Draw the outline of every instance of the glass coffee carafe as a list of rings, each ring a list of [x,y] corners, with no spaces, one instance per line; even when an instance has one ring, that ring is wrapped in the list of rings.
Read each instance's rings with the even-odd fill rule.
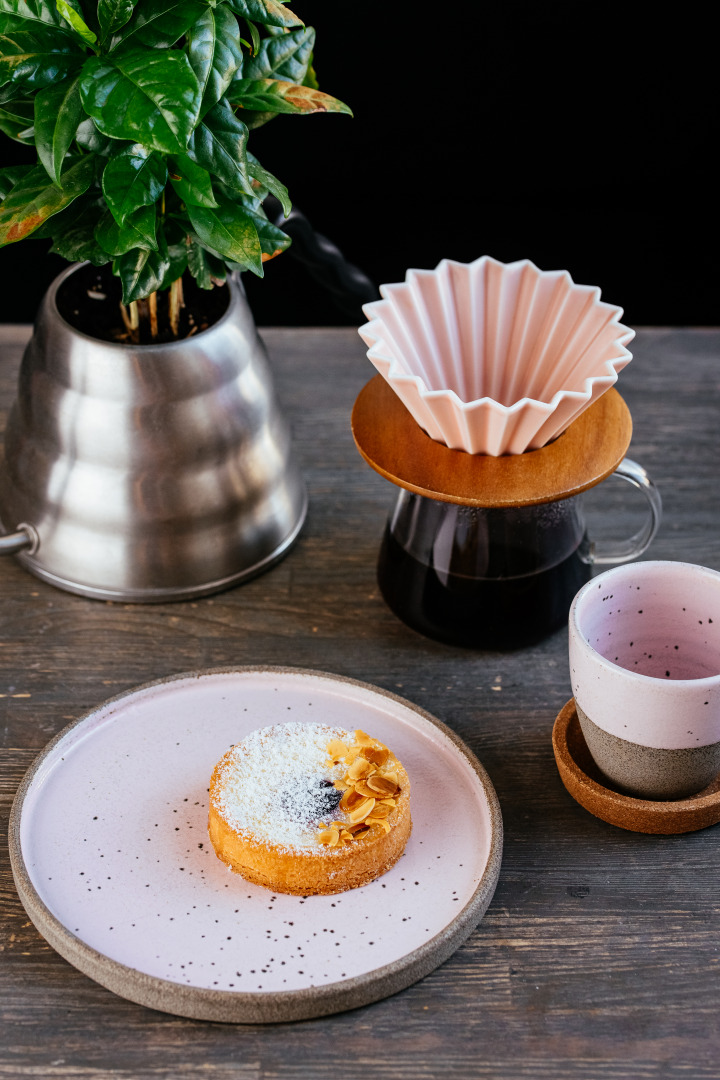
[[[630,415],[620,395],[611,390],[547,447],[521,455],[493,458],[452,450],[430,439],[400,404],[392,401],[384,387],[373,380],[359,396],[353,415],[353,432],[360,452],[375,469],[401,487],[381,542],[377,580],[386,603],[405,624],[433,639],[463,646],[508,649],[535,643],[564,624],[574,595],[590,577],[593,564],[619,563],[633,559],[646,550],[658,528],[661,512],[660,496],[643,467],[623,456],[631,439]],[[648,514],[641,528],[623,542],[594,543],[586,530],[581,493],[613,473],[646,495]]]

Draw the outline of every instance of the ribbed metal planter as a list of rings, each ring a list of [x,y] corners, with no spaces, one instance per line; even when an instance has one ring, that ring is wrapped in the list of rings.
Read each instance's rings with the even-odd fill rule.
[[[12,551],[29,571],[58,587],[90,597],[145,602],[176,600],[217,592],[265,570],[286,553],[302,526],[307,506],[305,489],[292,453],[288,427],[278,409],[265,354],[239,280],[231,281],[228,311],[212,327],[181,342],[142,346],[108,343],[80,334],[61,317],[55,301],[58,289],[75,267],[57,277],[45,297],[20,372],[18,396],[9,417],[0,485],[0,519],[7,535],[0,540],[0,550]]]

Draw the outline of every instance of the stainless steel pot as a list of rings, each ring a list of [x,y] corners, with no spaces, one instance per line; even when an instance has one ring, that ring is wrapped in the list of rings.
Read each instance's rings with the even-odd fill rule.
[[[14,553],[28,570],[54,585],[88,597],[147,602],[187,599],[225,589],[267,569],[285,554],[299,533],[308,507],[305,489],[291,451],[289,430],[277,406],[266,358],[239,279],[230,282],[230,307],[216,324],[191,338],[171,344],[136,346],[103,342],[78,332],[61,317],[56,304],[57,290],[75,266],[58,277],[46,295],[21,366],[18,397],[9,417],[5,445],[5,463],[0,478],[0,519],[8,535],[0,538],[0,552]]]

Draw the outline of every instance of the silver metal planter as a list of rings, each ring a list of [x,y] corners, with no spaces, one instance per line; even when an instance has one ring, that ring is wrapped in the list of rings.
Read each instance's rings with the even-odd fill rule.
[[[303,524],[307,506],[306,491],[291,452],[289,431],[276,403],[266,358],[239,280],[230,281],[230,306],[217,324],[187,340],[161,345],[138,346],[106,343],[78,332],[60,316],[55,302],[58,289],[74,267],[58,277],[45,296],[20,372],[18,397],[9,417],[0,485],[0,519],[8,535],[0,539],[0,551],[13,552],[28,570],[56,586],[88,597],[146,602],[176,600],[205,595],[227,588],[267,569],[287,552]]]

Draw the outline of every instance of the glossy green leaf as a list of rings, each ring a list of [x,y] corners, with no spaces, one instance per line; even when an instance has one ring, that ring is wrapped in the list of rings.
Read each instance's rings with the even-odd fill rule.
[[[91,30],[82,17],[71,5],[67,0],[56,0],[57,7],[60,14],[78,35],[86,42],[91,45],[95,43],[97,39],[96,34]]]
[[[54,242],[49,252],[59,255],[71,262],[89,261],[95,265],[103,265],[110,261],[110,257],[98,244],[94,236],[94,230],[103,212],[102,202],[95,196],[87,193],[75,201],[72,205],[48,221],[35,235],[50,235]]]
[[[113,39],[111,45],[112,51],[126,51],[128,47],[135,48],[140,44],[152,48],[168,48],[185,35],[197,19],[204,13],[207,5],[197,0],[139,0],[132,17]]]
[[[238,15],[251,21],[270,26],[295,28],[303,26],[302,20],[288,7],[273,0],[229,0],[229,4]]]
[[[208,7],[195,22],[188,35],[187,42],[188,58],[197,78],[202,94],[201,116],[220,100],[230,84],[243,59],[237,20],[227,5],[223,4],[215,8]]]
[[[236,117],[226,100],[222,100],[209,111],[194,131],[188,144],[187,153],[194,162],[221,180],[233,189],[253,194],[252,183],[247,170],[246,149],[248,134],[247,126]]]
[[[232,105],[245,109],[278,113],[307,114],[321,112],[331,112],[352,115],[350,108],[338,99],[310,87],[273,79],[235,79],[227,98]]]
[[[114,138],[127,139],[169,154],[184,152],[199,114],[201,95],[197,80],[184,53],[161,49],[151,53],[141,48],[104,57],[92,57],[85,63],[80,82],[83,105],[103,133]]]
[[[51,179],[59,183],[63,162],[77,131],[80,122],[84,114],[80,98],[79,79],[75,77],[46,88],[36,95],[34,107],[34,122],[37,152]]]
[[[88,189],[94,177],[95,169],[95,156],[89,155],[71,164],[61,176],[62,188],[50,181],[44,166],[38,165],[32,168],[13,188],[0,205],[0,246],[21,240],[35,231],[49,218],[63,209]]]
[[[171,185],[184,204],[210,207],[214,207],[218,205],[214,197],[211,178],[209,173],[198,165],[187,155],[179,155],[171,158],[169,164]]]
[[[36,24],[57,28],[70,35],[69,27],[64,23],[59,14],[54,0],[0,0],[0,32],[4,32],[8,29],[31,29]]]
[[[109,36],[123,28],[132,16],[135,5],[134,0],[99,0],[97,12],[100,30],[100,41],[105,42]]]
[[[18,182],[26,176],[32,170],[37,167],[29,163],[24,165],[9,166],[0,169],[0,199],[4,199]]]
[[[155,203],[164,190],[168,175],[167,167],[163,158],[138,142],[126,147],[119,153],[111,158],[104,170],[102,178],[102,188],[109,208],[118,224],[122,226],[128,216],[140,207]]]
[[[285,251],[291,245],[291,239],[279,228],[270,222],[262,211],[256,212],[245,206],[245,211],[250,217],[257,231],[262,253],[263,262],[273,258]]]
[[[108,156],[117,146],[117,141],[109,138],[100,132],[91,117],[89,117],[81,121],[76,133],[76,143],[81,149],[101,155]]]
[[[312,55],[316,32],[311,28],[299,28],[286,34],[264,38],[256,56],[245,57],[242,69],[238,77],[254,80],[275,78],[301,84],[305,78]]]
[[[248,169],[251,176],[260,186],[260,190],[256,192],[262,199],[267,191],[273,194],[281,203],[286,218],[292,209],[292,203],[290,199],[288,190],[284,184],[262,166],[254,155],[247,153]]]
[[[191,223],[199,241],[204,247],[249,269],[259,276],[263,276],[261,244],[253,218],[247,210],[224,196],[219,196],[217,209],[189,206],[188,211]]]
[[[34,144],[34,130],[33,126],[34,112],[33,101],[15,100],[0,106],[0,130],[16,141],[26,144]]]
[[[172,283],[183,275],[188,265],[188,248],[185,242],[172,244],[167,244],[168,261],[169,265],[165,272],[160,289],[164,289],[169,288]]]
[[[135,248],[115,259],[113,263],[113,272],[122,280],[123,302],[127,304],[146,297],[164,286],[171,263],[163,233],[160,229],[158,236],[159,243],[157,252],[139,248]]]
[[[212,289],[216,283],[221,283],[225,281],[226,275],[225,265],[220,258],[203,248],[194,238],[190,243],[187,250],[187,257],[188,269],[195,279],[199,287],[206,290]]]
[[[123,225],[119,226],[112,214],[107,211],[102,217],[96,227],[94,235],[96,240],[107,253],[112,256],[124,255],[132,249],[139,248],[156,251],[158,247],[156,228],[156,212],[155,205],[142,207],[127,217]]]
[[[32,30],[22,30],[0,35],[0,82],[12,82],[26,91],[34,91],[61,81],[78,68],[86,55],[71,38],[36,24]]]

